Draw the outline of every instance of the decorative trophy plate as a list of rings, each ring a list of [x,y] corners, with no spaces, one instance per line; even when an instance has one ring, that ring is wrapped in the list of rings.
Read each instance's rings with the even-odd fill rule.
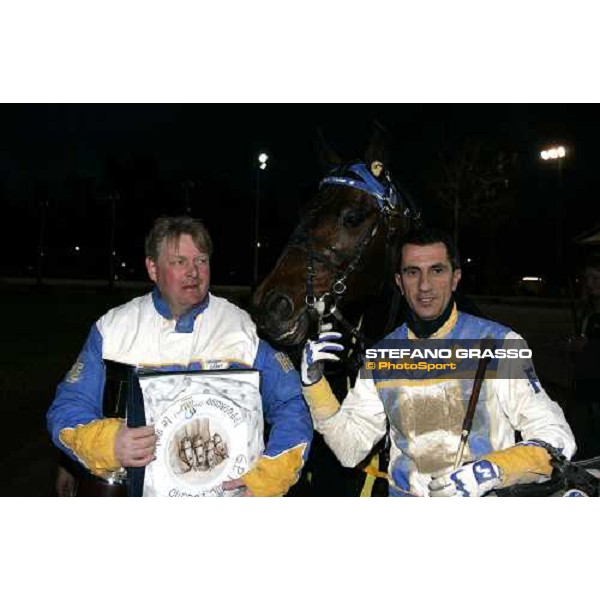
[[[214,496],[235,495],[235,492],[224,492],[222,488],[223,481],[239,478],[257,461],[264,449],[262,404],[259,388],[259,372],[254,370],[220,370],[210,371],[155,373],[151,372],[140,374],[139,379],[144,401],[146,423],[154,425],[157,437],[156,459],[145,468],[143,496]]]

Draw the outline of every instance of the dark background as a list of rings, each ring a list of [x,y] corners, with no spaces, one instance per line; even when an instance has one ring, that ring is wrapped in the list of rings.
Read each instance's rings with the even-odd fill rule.
[[[272,266],[298,217],[302,204],[315,193],[321,173],[315,150],[318,127],[344,160],[362,157],[375,120],[384,127],[391,171],[397,181],[420,203],[427,222],[452,229],[452,212],[439,201],[440,156],[461,160],[469,143],[475,142],[492,163],[498,152],[509,158],[508,189],[511,198],[501,215],[485,210],[471,219],[464,218],[459,226],[462,255],[472,258],[463,282],[473,293],[512,292],[523,275],[543,276],[549,283],[547,294],[555,295],[566,292],[555,282],[557,198],[561,195],[565,269],[578,259],[569,240],[600,220],[600,207],[596,201],[599,125],[597,105],[537,105],[405,105],[194,105],[66,105],[7,105],[0,107],[2,139],[0,151],[0,197],[3,227],[0,257],[0,276],[34,276],[38,273],[39,235],[44,208],[44,277],[108,278],[111,199],[116,194],[116,276],[121,279],[143,279],[143,237],[153,219],[162,214],[182,214],[188,206],[192,215],[204,219],[216,241],[212,279],[217,283],[250,284],[252,275],[252,248],[258,153],[265,150],[270,156],[268,169],[261,174],[260,213],[261,239],[266,246],[260,258],[260,276]],[[569,155],[562,161],[562,185],[555,162],[541,162],[539,153],[546,145],[565,144]],[[493,265],[494,283],[482,272],[486,265]]]
[[[363,157],[375,120],[384,127],[390,168],[396,181],[421,205],[426,223],[453,228],[452,210],[443,204],[443,164],[464,164],[465,203],[479,180],[500,185],[499,204],[484,204],[475,214],[462,213],[458,238],[463,258],[462,290],[470,293],[487,316],[500,320],[524,335],[533,350],[539,376],[552,397],[562,405],[573,425],[588,418],[572,401],[572,354],[565,339],[575,333],[569,289],[557,274],[556,242],[557,204],[560,199],[564,270],[574,278],[580,251],[571,238],[600,222],[600,207],[596,200],[598,119],[597,106],[575,105],[1,105],[0,194],[2,233],[0,237],[0,305],[6,318],[0,342],[0,397],[7,426],[0,442],[1,495],[52,495],[58,453],[48,438],[44,416],[58,384],[75,359],[93,322],[108,309],[148,290],[143,258],[143,237],[157,215],[190,213],[206,222],[216,243],[212,266],[213,284],[247,286],[217,290],[246,307],[252,273],[253,229],[259,152],[269,153],[268,170],[261,172],[260,205],[261,250],[259,279],[271,268],[299,217],[303,204],[316,192],[322,172],[315,149],[318,127],[344,160]],[[560,180],[556,163],[543,163],[538,154],[549,143],[567,146]],[[111,198],[115,198],[115,271],[120,285],[111,290],[107,285],[110,269]],[[518,283],[524,275],[544,277],[544,285],[527,288]],[[477,147],[482,161],[474,161],[472,149]],[[56,277],[72,280],[56,286]],[[498,171],[499,157],[504,157],[504,169]]]

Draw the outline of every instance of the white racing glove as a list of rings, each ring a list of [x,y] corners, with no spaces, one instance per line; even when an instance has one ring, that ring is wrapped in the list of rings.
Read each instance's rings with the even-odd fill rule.
[[[474,462],[467,464],[451,472],[433,478],[429,485],[430,496],[435,497],[445,497],[454,496],[475,497],[482,496],[490,491],[499,485],[501,481],[499,468],[492,462],[488,460],[479,460]]]
[[[333,340],[338,340],[342,337],[341,333],[333,331],[321,332],[317,341],[309,340],[303,349],[301,365],[301,378],[304,386],[309,386],[318,382],[323,376],[324,361],[339,361],[340,357],[330,352],[340,352],[344,350],[344,346]]]

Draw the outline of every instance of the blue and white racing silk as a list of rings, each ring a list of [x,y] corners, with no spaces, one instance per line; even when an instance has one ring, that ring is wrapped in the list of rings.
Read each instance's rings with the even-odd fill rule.
[[[386,434],[386,421],[389,421],[391,448],[388,474],[390,481],[390,495],[428,495],[428,485],[434,473],[452,468],[460,441],[462,426],[474,379],[421,378],[412,370],[401,377],[391,377],[387,371],[363,370],[340,407],[333,407],[329,388],[324,380],[304,390],[316,427],[344,466],[355,466],[365,458],[374,446]],[[515,445],[515,430],[520,431],[523,440],[541,440],[561,450],[568,459],[575,451],[574,439],[560,406],[550,399],[535,376],[530,359],[524,362],[511,360],[511,369],[522,369],[531,376],[508,372],[501,378],[486,379],[483,384],[464,458],[466,462]],[[519,340],[522,345],[526,344],[519,335],[498,323],[460,312],[454,308],[448,320],[430,339],[475,340],[490,338],[497,340]],[[389,341],[415,339],[405,323],[380,342],[382,347]]]
[[[222,298],[209,294],[202,303],[178,319],[173,319],[165,301],[157,289],[111,310],[99,319],[93,327],[75,364],[58,387],[56,396],[48,412],[48,426],[54,443],[74,459],[83,461],[61,438],[61,433],[102,419],[102,401],[105,382],[104,359],[133,366],[138,369],[164,371],[233,369],[254,369],[260,371],[260,388],[264,418],[271,427],[263,458],[275,462],[287,453],[294,452],[302,465],[306,458],[312,437],[310,417],[302,396],[299,376],[286,355],[276,351],[258,337],[254,323],[246,312]]]

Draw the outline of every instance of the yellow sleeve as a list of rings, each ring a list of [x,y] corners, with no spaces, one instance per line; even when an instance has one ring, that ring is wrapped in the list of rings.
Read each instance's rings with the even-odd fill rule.
[[[274,457],[262,456],[251,470],[242,476],[242,480],[254,496],[283,496],[293,484],[297,482],[303,463],[303,457],[307,444],[300,445],[284,452]]]
[[[94,474],[101,476],[108,471],[117,469],[121,466],[115,455],[115,441],[116,435],[122,424],[122,419],[108,418],[93,421],[84,425],[79,425],[74,428],[64,428],[59,435],[60,441],[74,453],[80,461]]]
[[[340,409],[340,404],[331,389],[325,377],[323,377],[318,382],[310,386],[303,386],[302,390],[305,399],[309,407],[313,419],[317,421],[326,419],[334,415]]]
[[[503,450],[492,452],[480,458],[490,460],[500,468],[501,482],[500,487],[507,487],[515,484],[528,483],[539,481],[541,477],[550,477],[553,469],[550,454],[542,447],[535,445],[521,445],[519,444]]]

